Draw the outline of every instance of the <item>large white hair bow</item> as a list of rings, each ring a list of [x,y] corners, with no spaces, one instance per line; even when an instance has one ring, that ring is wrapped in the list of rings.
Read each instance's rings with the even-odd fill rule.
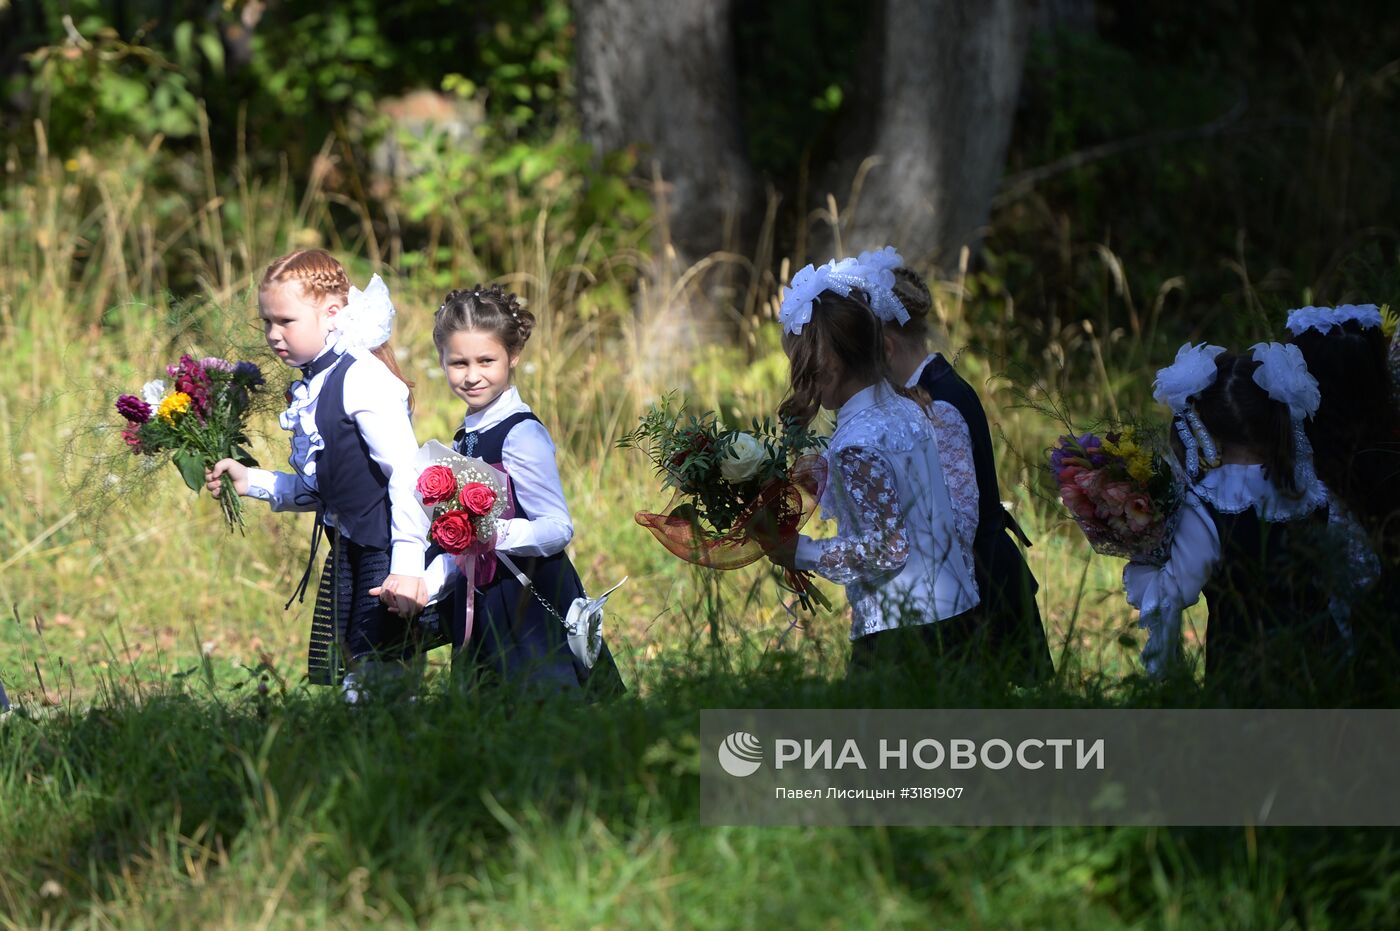
[[[881,249],[862,252],[854,261],[863,281],[862,288],[870,298],[872,310],[882,322],[903,324],[909,321],[911,315],[894,293],[896,280],[892,269],[903,267],[905,261],[892,245]]]
[[[1310,329],[1314,329],[1325,335],[1334,327],[1338,327],[1348,322],[1354,321],[1364,328],[1381,327],[1382,320],[1379,308],[1373,304],[1355,305],[1348,304],[1335,307],[1308,306],[1291,310],[1287,316],[1286,326],[1292,335],[1298,336]]]
[[[1187,406],[1189,399],[1214,383],[1217,372],[1215,358],[1225,351],[1224,347],[1204,343],[1194,346],[1188,342],[1180,347],[1173,363],[1158,371],[1153,388],[1153,396],[1155,400],[1167,406],[1175,413],[1181,413]]]
[[[396,312],[391,300],[387,286],[376,273],[363,291],[351,285],[345,305],[336,316],[336,328],[339,333],[339,345],[345,349],[375,349],[388,341],[392,331],[392,323]]]
[[[807,265],[795,274],[789,286],[784,287],[779,319],[785,333],[799,336],[802,329],[811,319],[814,301],[824,290],[830,290],[842,296],[848,296],[852,286],[847,276],[833,277],[836,263],[832,261],[819,266]]]
[[[829,290],[847,297],[852,289],[859,289],[869,297],[871,308],[877,318],[886,323],[892,322],[905,323],[910,319],[909,313],[893,292],[895,281],[893,269],[903,266],[903,259],[891,245],[882,249],[863,252],[857,257],[830,261],[820,266],[807,265],[795,275],[790,286],[784,288],[779,318],[786,333],[797,335],[811,318],[813,302],[822,291]]]
[[[1321,397],[1317,381],[1308,370],[1303,355],[1296,345],[1274,342],[1255,344],[1251,349],[1251,356],[1259,365],[1253,376],[1254,381],[1274,400],[1285,404],[1295,422],[1311,417],[1318,409]]]

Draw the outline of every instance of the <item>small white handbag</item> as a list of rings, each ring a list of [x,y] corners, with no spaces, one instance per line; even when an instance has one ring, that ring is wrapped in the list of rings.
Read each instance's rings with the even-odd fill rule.
[[[531,581],[506,554],[497,552],[497,556],[503,565],[512,572],[522,586],[532,591],[537,599],[564,627],[571,652],[587,668],[591,670],[601,651],[603,642],[603,610],[609,596],[628,580],[626,576],[598,597],[590,599],[586,596],[574,599],[568,609],[566,616],[560,616],[556,608],[536,590]]]

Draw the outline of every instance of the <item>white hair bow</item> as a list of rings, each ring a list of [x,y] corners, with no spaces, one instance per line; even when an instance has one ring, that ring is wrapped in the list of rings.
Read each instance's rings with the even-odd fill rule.
[[[346,349],[375,349],[388,341],[392,331],[392,323],[396,312],[391,300],[387,286],[376,273],[363,291],[351,285],[345,305],[336,316],[336,328],[339,333],[339,344]]]
[[[1320,391],[1315,377],[1308,371],[1304,357],[1296,345],[1273,342],[1255,344],[1251,349],[1251,356],[1259,365],[1253,376],[1254,381],[1274,400],[1284,404],[1289,408],[1291,418],[1296,422],[1312,416],[1320,405]]]
[[[1175,413],[1181,413],[1187,406],[1189,399],[1214,383],[1217,371],[1215,358],[1225,351],[1224,347],[1204,343],[1194,346],[1188,342],[1180,347],[1173,363],[1159,370],[1153,387],[1153,396],[1155,400],[1169,407]]]
[[[785,333],[799,336],[803,328],[811,319],[814,302],[823,291],[830,290],[842,296],[848,296],[852,285],[843,277],[834,279],[835,261],[818,266],[806,265],[795,274],[790,285],[784,288],[779,319]]]
[[[1287,316],[1286,326],[1292,335],[1298,336],[1310,329],[1314,329],[1325,335],[1334,327],[1339,327],[1348,322],[1354,321],[1364,328],[1381,327],[1382,320],[1379,308],[1373,304],[1355,305],[1348,304],[1335,307],[1308,306],[1291,310]]]
[[[893,292],[895,281],[892,269],[903,266],[903,259],[891,245],[882,249],[863,252],[857,257],[829,261],[820,266],[807,265],[794,276],[790,286],[784,288],[779,317],[785,333],[799,335],[804,325],[810,321],[814,302],[823,290],[829,290],[844,297],[853,289],[861,290],[869,297],[871,309],[877,318],[886,323],[895,322],[902,324],[910,319],[909,313]]]

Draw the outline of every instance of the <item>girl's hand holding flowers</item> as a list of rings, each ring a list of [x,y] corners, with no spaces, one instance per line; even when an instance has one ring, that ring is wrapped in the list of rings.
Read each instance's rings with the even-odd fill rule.
[[[639,512],[635,516],[674,556],[710,569],[737,569],[764,557],[783,569],[781,586],[797,594],[803,608],[830,607],[821,594],[795,566],[797,536],[820,496],[825,474],[825,460],[817,453],[826,442],[795,421],[753,421],[750,430],[725,429],[713,410],[698,416],[673,408],[670,396],[644,414],[638,426],[619,441],[620,447],[641,449],[650,458],[665,488],[672,489],[672,499],[661,513]]]
[[[247,495],[249,490],[249,468],[233,459],[221,459],[205,472],[206,489],[215,500],[220,497],[223,488],[222,477],[226,474],[232,482],[235,491],[240,495]]]

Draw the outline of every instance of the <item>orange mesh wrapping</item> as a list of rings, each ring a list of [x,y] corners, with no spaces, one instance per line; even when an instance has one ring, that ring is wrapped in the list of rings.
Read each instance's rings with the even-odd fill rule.
[[[647,529],[674,555],[691,563],[713,569],[735,569],[755,562],[780,544],[792,542],[814,511],[826,483],[826,460],[820,455],[805,455],[795,462],[787,479],[774,481],[763,488],[744,508],[730,530],[722,534],[711,533],[698,525],[686,495],[677,493],[668,504],[664,513],[637,512],[635,521]]]

